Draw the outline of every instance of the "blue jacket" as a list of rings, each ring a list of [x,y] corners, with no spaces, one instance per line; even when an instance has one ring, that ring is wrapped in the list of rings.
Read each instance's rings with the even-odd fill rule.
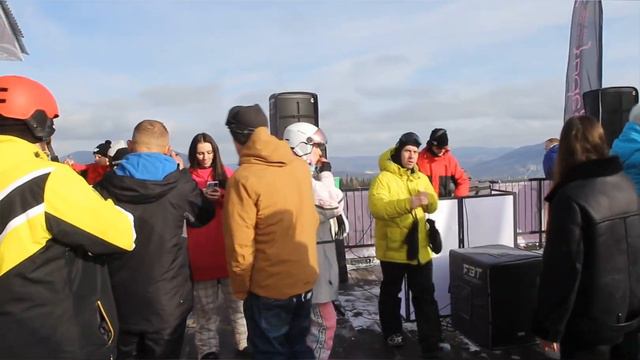
[[[623,164],[624,173],[628,175],[632,180],[635,186],[637,194],[640,194],[640,124],[633,122],[628,122],[619,136],[613,143],[611,151],[611,154],[618,156]]]
[[[545,178],[550,180],[553,179],[553,172],[558,151],[559,147],[558,144],[555,144],[545,152],[543,160],[543,169]]]

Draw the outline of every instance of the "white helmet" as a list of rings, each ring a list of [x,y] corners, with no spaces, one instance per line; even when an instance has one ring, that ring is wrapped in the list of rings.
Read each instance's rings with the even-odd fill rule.
[[[327,145],[327,139],[323,131],[314,125],[304,122],[298,122],[288,126],[284,131],[283,135],[283,139],[288,142],[293,151],[296,155],[304,158],[311,153],[314,144],[320,144]]]
[[[113,157],[117,151],[123,148],[127,148],[127,142],[124,140],[116,140],[111,144],[107,154],[109,157]]]

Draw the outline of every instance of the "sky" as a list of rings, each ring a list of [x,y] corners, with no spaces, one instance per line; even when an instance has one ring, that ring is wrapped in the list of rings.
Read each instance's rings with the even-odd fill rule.
[[[226,163],[237,162],[237,154],[224,124],[229,109],[234,105],[259,103],[267,114],[270,94],[288,91],[310,91],[318,94],[320,125],[328,136],[331,156],[377,155],[394,144],[402,133],[413,130],[426,140],[432,128],[447,128],[452,149],[465,146],[514,147],[541,143],[547,138],[559,135],[562,123],[569,36],[573,0],[330,1],[308,0],[234,1],[224,0],[8,0],[23,33],[28,53],[23,62],[1,62],[2,73],[25,75],[44,83],[56,96],[62,116],[56,121],[55,148],[60,155],[79,150],[91,150],[106,139],[130,139],[133,126],[143,119],[161,119],[169,129],[173,147],[185,153],[194,134],[207,131],[217,140]],[[603,5],[603,86],[640,86],[640,1],[604,0]]]

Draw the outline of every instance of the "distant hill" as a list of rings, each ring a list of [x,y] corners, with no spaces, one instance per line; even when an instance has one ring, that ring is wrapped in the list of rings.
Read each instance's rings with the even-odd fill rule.
[[[92,151],[76,151],[60,157],[60,161],[63,161],[69,157],[76,163],[86,164],[94,162],[94,156]],[[185,166],[189,166],[188,155],[180,152],[177,153],[181,156],[185,163]]]
[[[361,156],[345,157],[331,156],[329,157],[334,175],[343,177],[347,176],[356,177],[362,177],[367,178],[375,176],[378,172],[378,155],[374,156]]]
[[[542,168],[542,161],[544,154],[544,148],[543,144],[535,144],[521,147],[506,153],[494,159],[480,162],[464,168],[473,178],[478,180],[499,179],[516,179],[542,177],[544,176]]]
[[[63,161],[68,158],[71,158],[74,162],[84,164],[90,163],[94,162],[94,156],[92,152],[93,151],[76,151],[63,156],[60,156],[60,160]]]
[[[539,177],[543,177],[542,166],[542,158],[544,154],[543,144],[537,144],[518,148],[504,147],[493,148],[487,147],[462,147],[453,149],[453,153],[467,173],[474,179],[507,179]],[[335,176],[346,176],[362,178],[369,178],[375,176],[378,172],[378,155],[374,156],[330,157]]]
[[[501,147],[497,148],[483,147],[462,147],[453,149],[454,154],[464,169],[474,180],[493,180],[543,177],[542,162],[544,148],[542,144],[536,144],[517,148]],[[371,178],[378,173],[378,155],[373,156],[331,156],[330,158],[334,174],[341,177]],[[92,151],[77,151],[61,157],[61,161],[70,155],[74,161],[81,163],[90,163],[94,161]],[[183,153],[179,153],[185,161],[188,167],[188,156]]]
[[[499,147],[495,148],[487,147],[461,147],[459,148],[453,148],[452,152],[464,169],[468,168],[482,162],[491,160],[503,155],[516,149],[512,147]]]

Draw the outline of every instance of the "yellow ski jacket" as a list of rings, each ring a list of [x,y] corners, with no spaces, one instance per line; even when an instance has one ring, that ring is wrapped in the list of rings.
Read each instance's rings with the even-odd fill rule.
[[[427,176],[421,173],[415,165],[413,169],[405,169],[395,163],[390,159],[393,148],[383,152],[379,158],[380,172],[371,183],[368,195],[370,211],[375,219],[375,239],[376,257],[382,261],[415,264],[423,264],[431,260],[427,234],[427,228],[425,211],[430,214],[436,211],[438,198]],[[405,239],[415,218],[419,223],[419,245],[418,260],[408,260]],[[428,192],[429,201],[428,205],[411,210],[411,197],[421,191]]]
[[[134,248],[135,232],[131,215],[103,198],[67,165],[49,161],[44,153],[35,145],[13,136],[0,135],[0,339],[0,358],[107,358],[115,354],[117,327],[115,308],[106,267],[102,255],[130,251]]]

